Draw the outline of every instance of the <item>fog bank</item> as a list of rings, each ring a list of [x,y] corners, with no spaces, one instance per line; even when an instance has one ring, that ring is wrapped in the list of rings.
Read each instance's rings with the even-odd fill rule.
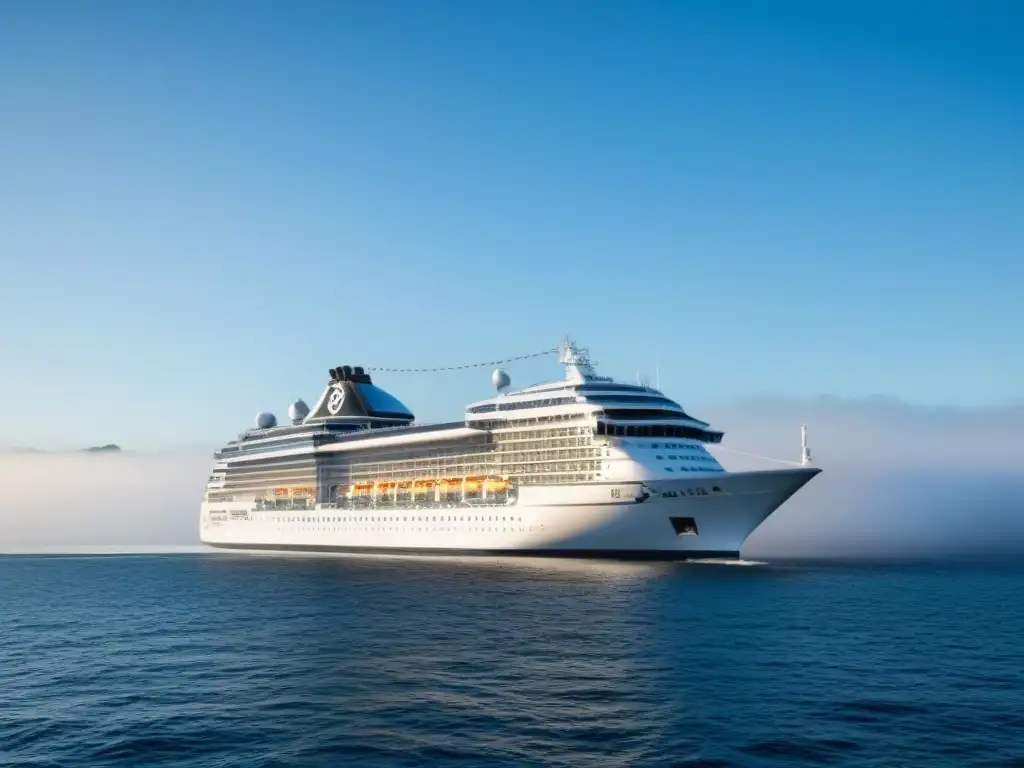
[[[212,462],[210,451],[192,451],[185,453],[123,454],[28,454],[0,455],[0,551],[75,545],[106,546],[143,545],[156,546],[197,543],[199,505]]]
[[[824,470],[751,536],[742,552],[749,557],[867,557],[897,557],[1024,554],[1024,408],[1018,406],[984,409],[921,408],[886,398],[851,400],[823,398],[808,401],[764,398],[702,410],[701,416],[727,432],[721,447],[713,450],[729,470],[764,469],[781,465],[743,454],[748,453],[796,461],[800,454],[800,424],[808,424],[813,463]]]
[[[742,555],[754,559],[819,556],[863,556],[896,557],[1024,553],[1024,408],[978,409],[926,409],[886,399],[847,401],[824,398],[811,401],[763,399],[694,410],[695,414],[727,432],[723,446],[713,449],[728,470],[763,469],[780,465],[734,451],[798,461],[800,423],[808,424],[814,463],[825,470],[775,514],[747,542]],[[209,449],[160,454],[0,454],[0,551],[77,546],[177,546],[198,544],[198,507],[212,461]]]

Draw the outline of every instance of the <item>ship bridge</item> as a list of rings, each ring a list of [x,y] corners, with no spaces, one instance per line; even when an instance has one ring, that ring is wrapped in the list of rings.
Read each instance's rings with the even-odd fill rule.
[[[466,408],[467,424],[491,428],[512,427],[524,420],[560,418],[573,414],[590,418],[594,434],[629,437],[671,437],[697,440],[707,443],[720,443],[724,433],[711,429],[709,424],[688,414],[679,403],[666,396],[658,389],[640,384],[625,384],[597,374],[586,350],[569,342],[561,350],[561,362],[567,368],[564,380],[534,385],[472,404]],[[504,372],[496,372],[496,380],[506,381]]]

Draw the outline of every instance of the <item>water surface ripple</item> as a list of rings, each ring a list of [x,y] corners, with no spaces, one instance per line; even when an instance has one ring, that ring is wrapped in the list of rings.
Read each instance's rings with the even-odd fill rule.
[[[484,765],[489,766],[1024,766],[1024,564],[800,565],[755,566],[281,557],[233,555],[140,556],[0,558],[0,765],[11,766],[364,766]]]

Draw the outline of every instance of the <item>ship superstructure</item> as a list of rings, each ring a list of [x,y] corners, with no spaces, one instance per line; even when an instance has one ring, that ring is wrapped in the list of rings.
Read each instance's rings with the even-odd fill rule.
[[[704,446],[721,442],[723,436],[657,389],[598,376],[586,351],[568,341],[559,351],[567,375],[561,380],[511,391],[508,375],[499,368],[492,376],[498,395],[469,405],[460,421],[419,426],[409,408],[376,385],[362,367],[331,368],[329,382],[312,410],[299,399],[289,409],[290,424],[279,426],[271,414],[260,413],[256,425],[218,452],[202,506],[201,539],[210,545],[235,549],[577,556],[684,557],[737,557],[741,543],[767,517],[820,470],[807,466],[775,471],[728,473]]]

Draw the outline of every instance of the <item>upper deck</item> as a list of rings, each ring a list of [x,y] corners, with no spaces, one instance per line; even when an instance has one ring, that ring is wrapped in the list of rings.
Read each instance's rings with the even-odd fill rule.
[[[710,429],[709,424],[688,414],[682,406],[654,387],[617,382],[609,377],[598,376],[586,351],[568,342],[562,351],[561,361],[566,367],[566,377],[562,380],[541,383],[472,403],[466,409],[466,424],[491,429],[513,428],[522,424],[547,422],[550,417],[571,414],[587,418],[594,426],[595,434],[643,437],[682,437],[712,443],[721,442],[724,433]]]
[[[713,444],[721,441],[724,433],[710,429],[709,424],[688,414],[685,409],[658,389],[638,384],[627,384],[597,375],[586,351],[569,342],[562,350],[561,361],[566,368],[566,378],[510,391],[467,405],[462,420],[435,424],[415,424],[413,412],[391,394],[376,386],[361,367],[341,366],[330,370],[330,381],[311,411],[300,401],[292,405],[292,425],[272,425],[249,429],[214,455],[220,461],[255,461],[304,455],[380,448],[390,450],[406,445],[428,448],[431,443],[448,443],[473,437],[481,432],[529,431],[538,432],[568,422],[585,427],[589,435],[619,437],[679,437]]]

